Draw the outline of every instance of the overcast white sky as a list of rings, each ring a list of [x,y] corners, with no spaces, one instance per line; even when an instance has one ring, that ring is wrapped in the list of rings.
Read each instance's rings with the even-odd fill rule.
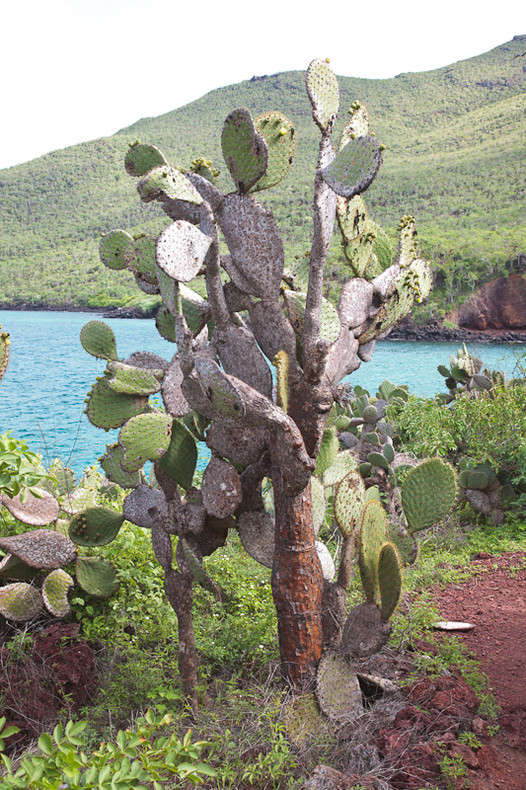
[[[188,103],[214,89],[258,75],[305,68],[314,57],[330,57],[334,72],[344,76],[387,78],[402,72],[431,70],[485,52],[526,31],[526,6],[523,0],[500,0],[489,5],[477,0],[402,0],[335,0],[308,5],[308,0],[229,0],[194,0],[184,3],[180,0],[6,0],[1,11],[0,71],[1,75],[0,169],[25,161],[56,149],[111,134],[145,116],[156,116]]]

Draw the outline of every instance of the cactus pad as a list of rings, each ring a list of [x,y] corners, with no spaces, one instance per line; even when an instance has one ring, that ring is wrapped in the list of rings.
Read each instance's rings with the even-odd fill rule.
[[[257,130],[249,110],[244,108],[240,108],[231,112],[225,120],[222,132],[221,141],[223,156],[233,179],[236,183],[240,192],[245,194],[266,173],[269,157],[269,151],[264,138]]]
[[[330,718],[340,723],[352,721],[364,712],[361,689],[355,671],[348,661],[339,653],[335,651],[326,651],[319,663],[316,681],[316,693],[321,710]]]
[[[259,460],[266,448],[266,433],[264,428],[246,426],[241,432],[237,427],[226,424],[221,420],[214,420],[208,429],[206,437],[206,444],[220,456],[227,458],[236,465],[247,466]]]
[[[68,602],[68,592],[74,585],[73,578],[64,570],[59,568],[51,572],[46,578],[43,583],[41,593],[46,608],[52,615],[58,618],[64,617],[70,613],[71,609]]]
[[[102,262],[106,267],[115,270],[122,270],[126,268],[127,264],[124,256],[124,252],[129,245],[133,244],[133,238],[130,234],[123,230],[116,229],[109,232],[102,237],[99,244],[99,255]]]
[[[354,102],[349,111],[350,117],[342,133],[340,140],[340,149],[344,147],[349,141],[359,137],[363,137],[369,135],[369,121],[367,108],[359,102]]]
[[[328,730],[326,719],[322,716],[314,693],[301,696],[294,696],[287,700],[281,711],[280,719],[284,727],[287,739],[297,747],[304,747],[323,732]]]
[[[148,144],[143,144],[137,142],[130,145],[125,157],[124,164],[125,169],[128,174],[134,177],[140,177],[145,175],[154,168],[168,164],[163,154],[156,146]]]
[[[363,587],[368,602],[373,602],[378,592],[378,558],[381,547],[386,541],[388,526],[386,515],[382,507],[375,501],[371,501],[366,504],[363,512],[359,529],[359,567]]]
[[[183,374],[181,370],[177,355],[170,364],[167,371],[164,376],[161,391],[163,402],[166,409],[173,417],[183,417],[191,412],[192,408],[188,403],[182,392],[181,386],[183,379]]]
[[[346,537],[352,535],[360,521],[365,504],[365,497],[366,493],[364,481],[359,472],[355,470],[347,473],[340,481],[337,486],[334,498],[334,515],[339,528],[342,534]]]
[[[94,320],[89,322],[81,329],[80,336],[80,340],[84,350],[93,356],[99,358],[117,360],[116,339],[113,331],[108,325],[103,322]]]
[[[180,200],[189,203],[200,205],[203,201],[202,197],[190,181],[178,169],[167,166],[161,166],[155,168],[142,178],[137,187],[140,197],[143,202],[150,202],[164,197],[174,200]]]
[[[346,450],[338,453],[330,467],[326,469],[323,475],[323,482],[324,486],[335,486],[350,472],[357,471],[358,463],[356,455],[350,450]]]
[[[381,612],[378,606],[374,603],[363,603],[353,608],[346,619],[343,629],[340,650],[343,655],[353,658],[366,658],[379,651],[388,640],[392,629],[390,623],[382,619]]]
[[[175,332],[175,318],[172,314],[166,307],[162,306],[158,312],[155,321],[156,327],[160,335],[169,342],[176,343]]]
[[[105,559],[98,557],[78,557],[76,563],[76,578],[78,583],[85,592],[96,597],[103,598],[109,597],[118,589],[119,583],[117,573],[113,566]]]
[[[315,535],[317,536],[324,521],[327,506],[324,487],[322,483],[317,477],[313,476],[310,481],[311,485],[311,497],[312,511],[313,527]]]
[[[339,227],[345,241],[350,242],[356,240],[362,236],[368,226],[368,216],[365,204],[361,195],[357,195],[350,199],[338,197],[337,202],[337,210],[336,214]]]
[[[144,528],[151,529],[157,521],[157,514],[162,514],[166,509],[166,498],[161,490],[152,488],[146,485],[138,485],[131,493],[127,495],[123,503],[123,514],[124,518],[133,523]]]
[[[204,358],[198,358],[195,362],[195,369],[202,389],[213,408],[222,415],[235,419],[242,418],[245,413],[245,405],[241,394],[232,381],[223,372],[214,361]]]
[[[119,444],[125,449],[121,464],[125,471],[132,472],[141,468],[147,460],[155,461],[159,460],[167,450],[170,444],[171,430],[173,418],[165,413],[161,412],[153,412],[146,414],[140,414],[130,419],[121,429],[118,440]]]
[[[15,581],[28,581],[33,579],[38,574],[39,570],[28,565],[19,558],[12,554],[9,553],[0,559],[0,579],[7,579]]]
[[[34,587],[28,584],[22,582],[18,582],[0,587],[0,614],[8,620],[19,622],[26,622],[31,620],[40,613],[43,607],[43,601],[40,592]]]
[[[212,456],[203,474],[202,491],[203,503],[208,514],[218,518],[222,519],[234,514],[242,499],[241,481],[238,473],[232,465],[216,456]]]
[[[153,286],[152,292],[156,291],[158,286],[155,267],[156,259],[155,255],[156,245],[156,240],[146,235],[140,235],[132,244],[127,247],[124,253],[124,258],[129,269],[135,274],[139,281],[144,284]]]
[[[346,198],[350,198],[366,190],[375,178],[381,165],[382,159],[379,142],[374,138],[369,136],[352,139],[341,149],[332,162],[320,172],[324,180],[336,194]]]
[[[268,163],[265,174],[257,181],[252,191],[257,191],[269,188],[281,182],[287,174],[292,163],[295,149],[295,130],[290,121],[283,114],[276,112],[268,112],[255,119],[255,127],[258,133],[264,138],[268,148]]]
[[[237,524],[240,538],[244,548],[251,557],[258,562],[268,568],[272,568],[273,562],[275,542],[275,531],[274,518],[271,514],[264,511],[256,511],[252,512],[245,512],[237,518]]]
[[[99,460],[100,465],[108,479],[125,489],[134,488],[140,483],[141,477],[139,471],[128,473],[122,469],[121,462],[124,452],[124,448],[117,444],[107,446],[106,453]]]
[[[382,545],[379,553],[378,564],[378,581],[380,596],[380,607],[383,621],[387,621],[390,618],[396,608],[400,598],[402,585],[401,566],[401,562],[396,549],[392,543],[387,542]]]
[[[120,362],[110,362],[107,367],[108,375],[108,385],[113,391],[130,395],[140,395],[147,396],[160,390],[164,372],[162,369],[156,369],[140,368]]]
[[[69,536],[76,545],[92,547],[105,545],[111,542],[117,535],[125,518],[120,514],[102,507],[92,507],[78,514],[71,520],[69,528]]]
[[[402,487],[402,505],[409,530],[415,532],[429,527],[441,521],[451,511],[457,496],[457,484],[455,471],[450,465],[439,459],[428,459],[410,471],[407,476]]]
[[[323,578],[328,581],[333,581],[336,571],[336,570],[333,558],[327,546],[322,541],[316,541],[315,544],[317,554],[322,570]]]
[[[108,383],[108,377],[104,376],[97,381],[88,395],[86,412],[89,420],[93,425],[107,430],[120,427],[129,419],[139,414],[149,412],[150,408],[147,397],[118,393],[111,389]]]
[[[159,465],[162,471],[181,486],[185,490],[191,487],[194,473],[197,461],[197,449],[195,440],[191,434],[183,424],[175,419],[172,424],[170,442],[166,451],[159,461]]]
[[[306,89],[312,108],[313,119],[322,132],[330,131],[338,114],[339,102],[339,88],[337,79],[329,65],[328,59],[314,59],[308,67],[306,78]]]
[[[337,309],[327,300],[322,296],[320,334],[320,338],[330,344],[334,343],[340,335],[341,327]],[[286,290],[284,296],[290,321],[298,337],[301,337],[303,329],[307,295],[308,294]]]
[[[53,495],[46,491],[40,490],[40,496],[36,496],[30,492],[26,492],[26,498],[24,502],[21,502],[20,493],[14,497],[0,496],[0,501],[13,516],[23,523],[32,526],[45,526],[52,523],[58,518],[59,512],[59,504]]]
[[[52,570],[66,565],[76,557],[76,547],[68,538],[60,533],[47,529],[39,529],[23,533],[18,535],[0,538],[0,548],[16,556],[26,564],[35,568]]]
[[[316,461],[315,475],[322,478],[326,470],[330,468],[334,462],[338,453],[340,447],[337,433],[334,427],[327,427],[324,431],[320,448]]]
[[[211,237],[205,234],[189,222],[182,220],[177,220],[161,233],[156,243],[156,260],[158,265],[169,277],[181,282],[187,282],[191,280],[197,275],[204,263],[206,255],[212,241]]]

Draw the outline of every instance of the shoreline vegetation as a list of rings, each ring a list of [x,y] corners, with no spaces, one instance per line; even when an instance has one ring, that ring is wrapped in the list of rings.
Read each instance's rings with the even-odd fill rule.
[[[400,325],[394,328],[384,339],[412,342],[445,342],[486,343],[490,344],[505,343],[526,343],[526,328],[522,330],[498,329],[476,330],[465,327],[448,327],[441,325],[440,321],[432,321],[425,325],[417,325],[410,317]],[[0,303],[0,310],[18,312],[22,311],[49,312],[83,312],[101,316],[105,318],[140,319],[150,319],[154,317],[157,309],[155,305],[151,311],[146,312],[138,306],[118,307],[114,308],[79,306],[35,305],[24,304],[8,305]]]

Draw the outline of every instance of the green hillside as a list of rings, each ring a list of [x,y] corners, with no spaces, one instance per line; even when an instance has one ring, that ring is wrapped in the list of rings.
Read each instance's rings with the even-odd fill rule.
[[[383,168],[366,197],[373,216],[393,236],[400,215],[413,212],[417,219],[422,250],[438,271],[433,305],[424,310],[423,317],[441,313],[481,281],[511,269],[518,253],[526,253],[526,174],[524,137],[526,106],[526,36],[519,36],[487,53],[428,73],[402,74],[387,80],[340,78],[342,92],[340,125],[345,124],[346,110],[356,98],[368,106],[373,129],[385,147]],[[219,150],[223,118],[236,106],[247,106],[255,115],[273,108],[284,112],[296,126],[298,147],[292,170],[283,184],[261,197],[273,207],[284,236],[289,259],[309,249],[311,191],[319,133],[313,123],[301,71],[259,77],[214,91],[186,106],[156,118],[146,118],[108,138],[77,145],[0,172],[0,303],[5,307],[18,305],[91,306],[125,305],[141,299],[130,274],[106,271],[97,258],[99,235],[117,226],[133,231],[162,229],[169,221],[158,206],[140,204],[133,181],[124,173],[123,160],[128,144],[136,139],[157,144],[174,164],[187,168],[196,156],[209,157],[222,172],[222,189],[229,191],[229,179]],[[336,238],[328,271],[336,290],[343,259]]]

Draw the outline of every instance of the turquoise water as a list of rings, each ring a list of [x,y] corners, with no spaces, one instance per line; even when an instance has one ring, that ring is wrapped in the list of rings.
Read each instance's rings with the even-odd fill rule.
[[[102,374],[106,362],[91,357],[83,350],[78,336],[83,325],[98,316],[83,313],[0,311],[0,325],[11,335],[11,350],[9,366],[0,384],[0,433],[12,428],[13,435],[26,441],[34,451],[42,452],[45,463],[58,456],[79,473],[104,453],[106,444],[117,441],[118,431],[105,432],[91,425],[84,414],[84,399],[96,376]],[[431,396],[444,389],[444,379],[436,370],[438,363],[448,364],[449,354],[457,351],[460,343],[413,343],[398,341],[382,341],[377,343],[373,359],[349,378],[353,384],[359,384],[373,392],[385,378],[400,384],[408,384],[413,395]],[[139,350],[151,350],[168,359],[174,355],[175,346],[160,337],[152,320],[130,319],[104,319],[114,330],[117,340],[117,351],[121,358]],[[509,344],[470,346],[470,351],[483,359],[487,367],[500,369],[511,375],[515,365],[515,357]]]

